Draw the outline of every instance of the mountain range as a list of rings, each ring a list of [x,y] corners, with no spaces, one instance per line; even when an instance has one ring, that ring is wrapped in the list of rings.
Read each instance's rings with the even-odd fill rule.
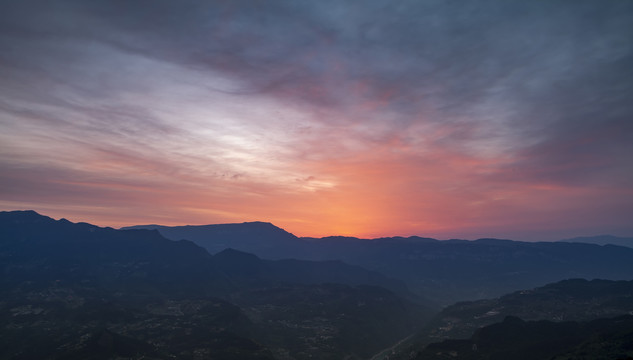
[[[633,311],[633,248],[568,242],[532,243],[493,239],[440,241],[421,237],[368,239],[344,237],[299,238],[268,223],[253,223],[166,228],[157,226],[119,230],[49,218],[32,211],[0,212],[0,359],[275,359],[279,360],[322,359],[488,359],[497,358],[561,359],[593,358],[625,359],[633,355],[631,315]]]
[[[337,261],[263,260],[254,255],[228,249],[213,255],[188,240],[170,241],[154,230],[119,230],[49,218],[30,211],[0,213],[0,314],[1,335],[0,358],[21,359],[64,359],[89,358],[91,353],[102,354],[104,358],[134,356],[191,359],[207,356],[226,358],[326,359],[365,358],[418,328],[431,314],[431,309],[411,300],[415,298],[401,281],[390,279],[380,274]]]
[[[546,283],[572,278],[627,280],[633,278],[633,248],[572,242],[525,242],[495,239],[463,240],[440,240],[418,237],[393,237],[373,239],[362,239],[349,237],[299,238],[269,223],[253,223],[170,227],[154,225],[130,227],[126,229],[152,229],[173,240],[188,239],[213,253],[223,250],[227,246],[268,259],[337,260],[362,267],[404,281],[410,290],[441,305],[447,305],[457,301],[496,297],[517,290],[536,287]]]

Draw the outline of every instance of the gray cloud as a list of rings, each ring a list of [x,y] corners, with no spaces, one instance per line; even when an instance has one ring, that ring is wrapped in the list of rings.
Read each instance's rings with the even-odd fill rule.
[[[134,103],[125,90],[151,93],[156,83],[151,80],[168,76],[163,68],[150,68],[152,60],[194,72],[221,74],[232,81],[211,81],[195,85],[206,90],[211,104],[215,92],[246,99],[234,107],[247,107],[251,95],[273,98],[280,103],[309,109],[323,131],[311,130],[315,135],[306,136],[305,147],[295,151],[305,158],[320,158],[318,134],[340,140],[336,133],[370,145],[391,139],[414,151],[423,145],[460,152],[468,157],[507,157],[510,159],[484,173],[500,183],[544,182],[577,186],[629,186],[633,183],[633,1],[553,0],[553,1],[5,1],[0,15],[0,110],[46,120],[74,130],[76,135],[89,133],[107,134],[116,144],[131,144],[135,137],[149,147],[132,148],[128,152],[151,148],[150,143],[162,138],[174,148],[187,141],[188,132],[157,114],[158,110]],[[355,147],[337,142],[325,158]],[[16,99],[42,105],[41,109],[23,107]],[[310,174],[292,174],[291,178],[307,178]],[[125,56],[136,59],[132,69]],[[363,126],[362,131],[349,130],[350,126]],[[242,173],[221,168],[220,173]],[[163,83],[177,82],[176,79],[162,79]]]

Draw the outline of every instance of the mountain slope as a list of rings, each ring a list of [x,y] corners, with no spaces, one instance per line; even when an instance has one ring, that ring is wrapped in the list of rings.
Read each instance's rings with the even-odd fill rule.
[[[525,320],[582,321],[633,313],[633,281],[622,281],[570,279],[529,290],[524,290],[505,295],[499,298],[457,303],[442,310],[432,325],[434,327],[433,336],[437,338],[457,338],[470,336],[478,328],[500,321],[507,316],[515,316]]]
[[[210,254],[190,241],[171,241],[164,238],[157,232],[144,230],[122,231],[81,223],[75,224],[63,219],[57,221],[33,212],[2,212],[0,216],[0,261],[2,265],[2,289],[9,289],[13,286],[18,286],[26,281],[43,285],[53,282],[70,286],[79,285],[83,288],[97,287],[111,291],[133,291],[136,295],[155,296],[157,291],[177,295],[219,295],[229,290],[230,282],[226,276],[214,269]]]
[[[231,300],[240,305],[257,324],[266,324],[267,335],[263,338],[273,343],[279,343],[300,358],[312,358],[336,360],[346,358],[340,354],[342,349],[353,358],[366,358],[412,333],[427,316],[419,307],[396,296],[392,293],[380,287],[364,286],[352,287],[336,284],[322,284],[313,286],[299,285],[263,289],[236,294]]]
[[[380,286],[390,290],[397,294],[410,298],[414,298],[418,301],[424,301],[410,292],[402,281],[385,277],[380,273],[369,271],[361,267],[346,264],[340,261],[306,261],[290,259],[282,260],[264,260],[252,254],[247,253],[232,249],[227,249],[213,256],[215,267],[231,278],[235,282],[242,283],[242,287],[253,288],[283,284],[308,284],[337,283],[351,285],[369,285]]]
[[[557,322],[570,321],[591,321],[602,318],[610,318],[633,313],[633,281],[621,281],[572,279],[546,285],[535,289],[518,291],[498,298],[456,303],[445,308],[405,345],[399,348],[400,356],[392,356],[392,359],[407,359],[409,354],[422,350],[430,343],[454,339],[467,339],[477,332],[480,328],[501,322],[508,317],[514,317],[529,321],[539,321],[544,320]]]
[[[583,322],[524,321],[515,317],[507,317],[501,322],[481,328],[469,340],[447,340],[443,342],[431,344],[418,354],[414,359],[421,360],[439,360],[443,359],[466,360],[491,360],[516,359],[520,360],[605,359],[630,359],[633,355],[633,316],[628,315],[620,317]]]

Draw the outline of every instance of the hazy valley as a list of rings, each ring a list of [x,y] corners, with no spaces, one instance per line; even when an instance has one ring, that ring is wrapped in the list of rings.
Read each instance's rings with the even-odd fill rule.
[[[311,359],[487,359],[495,356],[566,359],[583,353],[586,359],[601,353],[618,359],[633,356],[633,249],[627,247],[564,242],[534,243],[490,239],[441,241],[419,237],[368,239],[333,237],[320,239],[298,238],[268,223],[255,223],[178,227],[140,226],[124,231],[49,218],[30,211],[0,212],[1,320],[1,358],[12,359]],[[542,351],[545,342],[555,344]]]

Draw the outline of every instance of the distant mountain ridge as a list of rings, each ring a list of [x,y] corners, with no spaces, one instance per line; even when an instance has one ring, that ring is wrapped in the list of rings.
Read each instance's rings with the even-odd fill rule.
[[[608,245],[608,244],[628,247],[633,249],[633,237],[620,237],[609,235],[600,235],[598,236],[579,237],[561,240],[559,241],[563,242],[582,243],[587,243],[601,245]]]
[[[238,224],[174,227],[151,227],[172,240],[189,239],[213,253],[228,245],[232,248],[254,254],[265,259],[339,260],[381,273],[387,276],[405,281],[410,289],[441,304],[449,304],[456,301],[495,297],[510,292],[570,278],[628,280],[633,278],[633,249],[609,245],[602,246],[593,244],[561,242],[525,242],[485,238],[472,241],[462,240],[439,240],[414,236],[381,238],[371,240],[340,236],[320,238],[299,238],[269,223],[246,223]]]
[[[299,239],[294,235],[270,223],[264,222],[243,222],[245,223],[201,225],[170,226],[152,225],[141,225],[120,228],[123,230],[141,229],[156,230],[168,239],[175,240],[186,239],[194,242],[203,247],[213,255],[228,248],[255,253],[260,256],[271,250],[286,247],[292,247],[296,245]],[[276,259],[274,256],[266,258]]]

